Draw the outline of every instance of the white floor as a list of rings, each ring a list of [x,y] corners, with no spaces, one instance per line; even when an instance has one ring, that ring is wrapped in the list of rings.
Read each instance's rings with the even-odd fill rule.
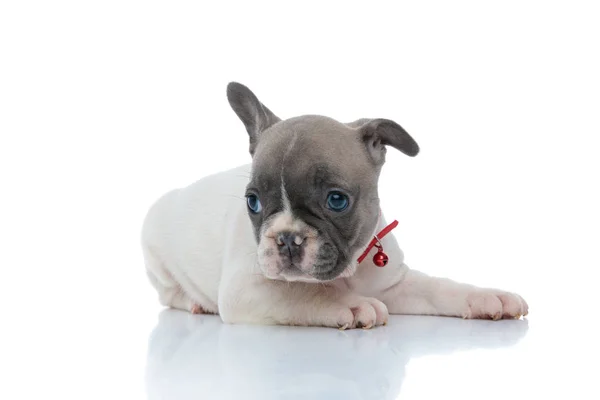
[[[223,325],[217,316],[195,315],[168,309],[95,308],[93,298],[89,310],[75,306],[71,311],[61,312],[55,309],[30,310],[27,328],[13,328],[14,337],[4,341],[3,357],[9,378],[0,386],[0,399],[58,397],[64,399],[365,399],[424,399],[443,398],[478,399],[542,399],[552,395],[575,399],[599,399],[596,384],[598,369],[592,319],[560,315],[538,318],[533,310],[530,320],[474,321],[453,318],[393,316],[387,326],[370,330],[339,331],[335,329]]]
[[[591,380],[598,372],[595,359],[585,366],[585,343],[554,335],[551,321],[540,323],[523,320],[501,321],[467,321],[449,318],[400,316],[392,318],[388,326],[368,331],[345,331],[311,328],[233,326],[223,325],[216,316],[192,316],[172,309],[160,313],[157,324],[150,335],[145,370],[146,389],[149,399],[243,398],[270,399],[423,399],[446,397],[463,399],[542,398],[551,394],[581,399],[594,398],[593,393],[598,394]],[[575,331],[582,325],[578,322],[556,319],[555,324],[568,323]]]

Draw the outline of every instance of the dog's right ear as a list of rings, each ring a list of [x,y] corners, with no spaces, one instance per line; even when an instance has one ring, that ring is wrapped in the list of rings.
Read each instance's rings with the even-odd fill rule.
[[[353,122],[345,124],[357,130],[360,138],[363,142],[373,162],[377,165],[382,165],[385,161],[386,147],[390,146],[411,157],[416,156],[419,152],[419,146],[415,140],[397,123],[388,119],[372,119],[364,118]]]
[[[240,83],[234,82],[230,82],[227,87],[227,97],[230,105],[234,111],[238,116],[245,126],[249,136],[250,145],[249,146],[250,154],[253,155],[257,143],[262,132],[274,124],[281,120],[262,104],[250,89]]]

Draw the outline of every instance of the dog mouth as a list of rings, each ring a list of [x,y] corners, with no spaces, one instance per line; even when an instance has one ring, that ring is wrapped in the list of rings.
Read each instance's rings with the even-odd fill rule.
[[[280,278],[286,281],[316,281],[316,279],[311,275],[304,272],[296,267],[288,267],[279,273]]]
[[[310,275],[306,273],[299,267],[292,262],[290,262],[288,266],[283,267],[281,273],[283,274],[295,276],[293,275]]]
[[[280,268],[276,276],[268,277],[272,279],[279,279],[289,281],[323,282],[334,280],[341,277],[346,277],[352,275],[353,267],[350,265],[341,268],[336,264],[325,270],[312,268],[310,272],[304,270],[294,263],[289,262],[285,266]]]
[[[352,275],[353,267],[347,261],[347,257],[343,247],[321,232],[316,228],[297,221],[300,226],[282,227],[275,223],[276,229],[271,226],[265,229],[259,241],[259,264],[264,275],[270,279],[290,281],[303,281],[320,282],[333,280],[341,276],[346,277]],[[292,242],[291,237],[301,237],[300,243]],[[281,235],[282,239],[278,240]]]
[[[313,274],[302,269],[301,266],[289,260],[284,260],[282,265],[280,266],[278,274],[277,274],[279,278],[289,281],[302,280],[315,280],[319,278],[314,277]]]
[[[343,275],[346,271],[350,269],[350,266],[346,266],[346,267],[341,269],[339,268],[335,268],[335,267],[327,271],[319,271],[312,274],[311,274],[316,280],[321,281],[331,281],[336,279]]]

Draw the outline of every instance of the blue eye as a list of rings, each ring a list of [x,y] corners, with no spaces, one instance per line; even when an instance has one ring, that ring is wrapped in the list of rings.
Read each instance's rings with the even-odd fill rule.
[[[327,201],[327,207],[332,210],[338,212],[344,211],[349,205],[349,200],[347,196],[342,193],[338,191],[333,191],[328,194]]]
[[[249,209],[254,213],[258,213],[262,210],[262,206],[257,196],[253,194],[249,194],[251,195],[247,195],[247,204]]]

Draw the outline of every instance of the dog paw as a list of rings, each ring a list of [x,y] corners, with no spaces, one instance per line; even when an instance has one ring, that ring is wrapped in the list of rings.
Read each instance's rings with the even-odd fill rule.
[[[386,325],[389,317],[388,309],[385,304],[375,298],[363,297],[354,297],[346,300],[347,306],[340,313],[338,320],[337,327],[341,330],[357,328],[368,329],[377,326]]]
[[[190,312],[192,314],[204,314],[205,312],[205,311],[201,306],[197,304],[193,304],[191,307]]]
[[[528,314],[528,305],[522,297],[514,293],[505,292],[494,290],[481,289],[471,293],[466,297],[467,306],[461,317],[467,319],[490,319],[494,320],[505,319],[517,319]]]

